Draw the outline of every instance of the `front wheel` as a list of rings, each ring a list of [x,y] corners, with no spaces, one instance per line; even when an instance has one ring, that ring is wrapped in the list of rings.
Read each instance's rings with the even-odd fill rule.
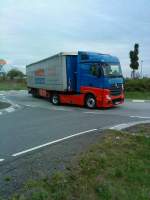
[[[86,107],[92,109],[94,109],[96,106],[96,98],[92,95],[88,95],[86,98],[85,103]]]
[[[51,101],[53,105],[59,105],[60,101],[59,99],[59,95],[55,94],[53,94],[51,98]]]

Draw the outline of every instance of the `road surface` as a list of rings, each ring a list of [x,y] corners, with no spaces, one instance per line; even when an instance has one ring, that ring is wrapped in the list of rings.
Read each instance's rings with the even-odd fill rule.
[[[89,109],[71,106],[54,106],[46,100],[33,98],[30,94],[29,96],[26,91],[14,91],[6,92],[0,91],[0,100],[12,102],[13,106],[9,109],[0,111],[0,163],[19,156],[23,156],[23,154],[34,151],[45,146],[53,144],[81,134],[86,134],[97,131],[102,129],[137,121],[150,120],[150,102],[142,102],[138,101],[134,102],[130,101],[126,101],[124,105],[120,105],[115,108],[105,110],[101,109],[89,110]]]
[[[132,122],[149,121],[150,119],[150,102],[136,101],[134,102],[128,101],[123,105],[118,106],[115,108],[105,110],[99,109],[91,110],[84,108],[69,106],[54,106],[44,99],[37,99],[33,98],[24,91],[13,91],[5,92],[0,91],[0,101],[8,102],[12,104],[12,106],[6,109],[0,110],[0,197],[7,199],[11,197],[14,193],[19,192],[26,182],[32,178],[34,180],[42,179],[46,177],[50,177],[54,172],[70,168],[72,160],[89,148],[89,146],[101,140],[103,136],[103,129],[108,128],[121,128]],[[9,182],[5,180],[10,180]]]

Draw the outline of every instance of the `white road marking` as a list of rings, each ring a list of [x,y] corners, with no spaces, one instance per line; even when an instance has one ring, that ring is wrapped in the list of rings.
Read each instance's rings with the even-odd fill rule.
[[[54,144],[64,141],[77,136],[92,132],[99,130],[97,129],[93,129],[89,130],[77,133],[66,137],[64,137],[60,139],[49,142],[35,147],[29,149],[16,153],[12,155],[14,157],[19,156],[23,154],[25,154],[29,152],[31,152],[35,150],[37,150],[44,147]]]
[[[150,119],[150,117],[144,116],[130,116],[131,118],[135,118],[146,119]]]
[[[144,103],[146,101],[144,100],[132,100],[132,102],[139,103]]]
[[[53,108],[49,107],[48,110],[57,111],[73,111],[71,109],[63,108],[57,108],[53,107],[55,108],[51,107]],[[35,108],[41,108],[41,107],[37,105],[33,105],[27,104],[24,106]]]
[[[26,90],[20,90],[17,92],[23,92],[23,93],[28,91]]]
[[[0,162],[3,162],[4,160],[5,159],[0,159]]]
[[[123,130],[123,129],[131,127],[139,124],[143,124],[150,123],[150,120],[146,120],[142,121],[137,121],[129,123],[119,124],[115,126],[111,127],[108,127],[108,129],[115,130]]]
[[[126,127],[128,124],[124,124],[126,123],[117,125],[114,126],[109,128],[109,129],[114,130],[120,130]]]
[[[52,108],[52,110],[59,111],[73,111],[71,109],[61,108]]]
[[[17,108],[20,108],[20,105],[16,104],[13,105]]]
[[[0,115],[2,115],[2,112],[0,112]]]
[[[35,107],[35,106],[27,104],[24,106],[31,107]]]
[[[5,111],[10,112],[8,113],[13,112],[16,110],[12,107],[5,109]]]
[[[88,114],[97,114],[95,115],[99,114],[103,114],[99,112],[90,112],[88,111],[83,113]]]

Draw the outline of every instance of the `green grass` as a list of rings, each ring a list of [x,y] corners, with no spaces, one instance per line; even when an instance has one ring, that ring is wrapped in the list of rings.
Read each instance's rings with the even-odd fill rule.
[[[128,90],[125,94],[125,98],[130,99],[139,99],[150,100],[150,92],[141,92],[135,91],[129,92]]]
[[[143,99],[150,100],[150,78],[144,78],[142,79],[127,79],[125,80],[125,84],[126,98],[133,99]]]
[[[141,79],[126,79],[125,82],[125,87],[126,91],[130,91],[145,92],[149,92],[150,90],[150,78],[145,78]]]
[[[0,90],[22,90],[27,89],[27,87],[25,81],[2,81],[1,79],[0,84]]]
[[[81,157],[76,160],[73,165],[68,171],[55,173],[51,179],[47,178],[43,180],[37,181],[29,181],[26,185],[22,190],[22,194],[14,196],[13,200],[83,200],[150,200],[150,129],[143,126],[138,133],[133,135],[130,133],[124,132],[108,131],[104,138],[102,139],[96,144],[90,147],[88,151],[84,153]]]

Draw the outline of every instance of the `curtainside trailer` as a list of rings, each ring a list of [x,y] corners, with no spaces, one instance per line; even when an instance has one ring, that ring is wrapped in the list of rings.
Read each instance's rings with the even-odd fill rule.
[[[30,93],[35,97],[41,96],[44,97],[49,98],[51,102],[55,105],[62,104],[75,104],[81,106],[85,106],[89,108],[102,107],[112,107],[116,105],[124,102],[124,93],[123,78],[120,63],[118,58],[110,55],[98,53],[90,52],[74,52],[68,53],[64,52],[39,61],[26,66],[27,81],[28,91]]]

